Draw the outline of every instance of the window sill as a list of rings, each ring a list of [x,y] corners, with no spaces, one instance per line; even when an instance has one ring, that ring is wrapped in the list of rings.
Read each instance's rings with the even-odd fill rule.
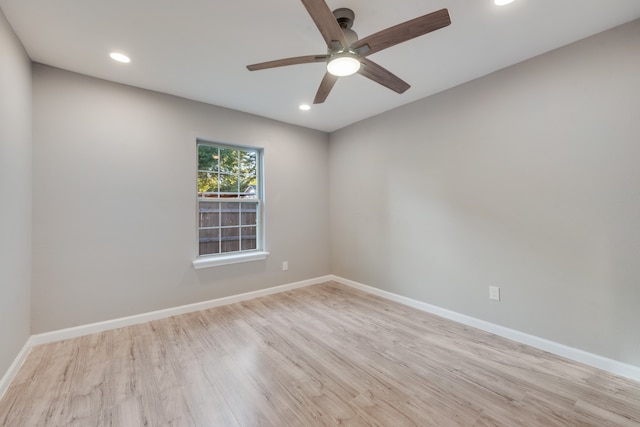
[[[195,269],[199,269],[219,266],[231,264],[241,263],[266,259],[270,252],[257,251],[255,252],[216,256],[198,258],[192,262]]]

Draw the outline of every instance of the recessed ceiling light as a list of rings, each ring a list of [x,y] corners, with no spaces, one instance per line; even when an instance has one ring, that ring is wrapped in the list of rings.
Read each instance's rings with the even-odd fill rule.
[[[311,107],[307,104],[301,104],[299,107],[300,110],[306,111],[310,110]]]
[[[109,55],[112,59],[118,62],[124,63],[128,63],[131,61],[129,57],[121,53],[115,52],[111,52]]]
[[[494,3],[499,6],[506,5],[514,1],[515,0],[494,0]]]

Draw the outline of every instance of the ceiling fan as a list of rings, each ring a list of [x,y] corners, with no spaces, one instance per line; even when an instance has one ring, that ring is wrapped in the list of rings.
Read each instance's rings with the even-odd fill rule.
[[[325,40],[329,52],[325,54],[294,57],[247,65],[248,70],[253,71],[284,66],[318,62],[327,62],[327,70],[314,99],[314,105],[324,102],[339,77],[358,73],[398,93],[404,92],[411,86],[384,68],[367,58],[367,56],[392,46],[450,25],[451,20],[447,9],[442,9],[388,28],[361,39],[357,35],[351,28],[355,16],[353,10],[342,8],[331,11],[324,0],[301,0]]]

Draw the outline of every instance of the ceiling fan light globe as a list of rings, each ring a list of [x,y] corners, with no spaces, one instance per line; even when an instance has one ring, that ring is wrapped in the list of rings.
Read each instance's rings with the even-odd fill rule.
[[[327,71],[333,75],[342,77],[351,75],[356,73],[360,68],[361,63],[358,59],[352,56],[337,56],[329,60],[327,67]]]

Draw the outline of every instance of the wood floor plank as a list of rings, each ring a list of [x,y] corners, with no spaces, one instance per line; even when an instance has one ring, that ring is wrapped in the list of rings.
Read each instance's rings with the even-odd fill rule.
[[[640,384],[554,355],[332,282],[317,285],[211,309],[35,347],[0,402],[0,426],[276,426],[560,426],[640,426]]]

